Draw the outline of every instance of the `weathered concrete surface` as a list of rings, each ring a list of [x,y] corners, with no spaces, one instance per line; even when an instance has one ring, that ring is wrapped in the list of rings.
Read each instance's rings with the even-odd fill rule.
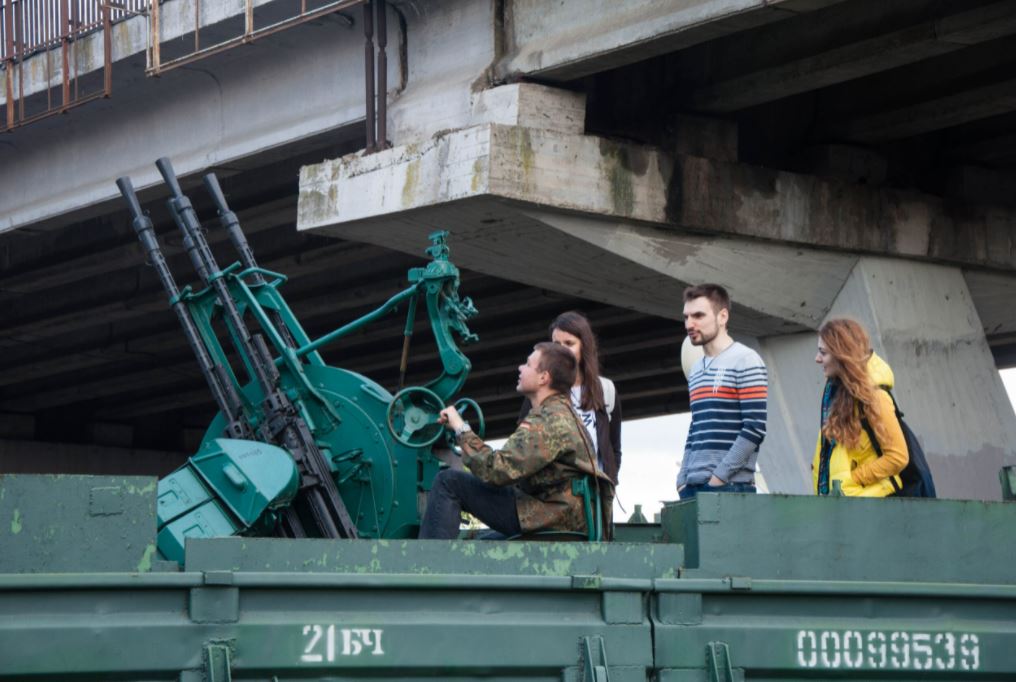
[[[129,87],[114,89],[114,98],[74,109],[70,115],[36,122],[9,135],[0,149],[0,232],[93,206],[118,196],[114,180],[117,175],[131,175],[139,190],[160,181],[153,162],[158,156],[169,155],[180,176],[210,167],[227,165],[233,160],[340,127],[363,118],[363,89],[347,87],[362,80],[362,40],[353,29],[331,22],[325,27],[307,27],[301,47],[300,69],[257,47],[227,54],[215,65],[171,71],[159,79],[139,79]],[[122,71],[129,66],[122,63],[115,65]]]
[[[785,330],[797,325],[811,329],[817,326],[840,290],[856,260],[856,256],[746,240],[683,234],[635,223],[601,222],[568,213],[561,214],[546,212],[542,215],[543,222],[579,241],[590,243],[607,252],[666,276],[676,282],[723,281],[735,302],[734,326],[742,308],[761,312],[787,322]],[[680,319],[681,305],[672,311]],[[672,283],[667,288],[678,288]]]
[[[811,459],[818,431],[818,410],[824,379],[813,361],[816,351],[817,337],[814,332],[766,337],[759,340],[759,352],[767,366],[769,377],[769,397],[767,407],[767,433],[759,454],[759,467],[772,493],[807,494],[811,491]]]
[[[836,4],[842,0],[646,0],[635,3],[610,0],[572,0],[552,3],[541,0],[507,0],[505,8],[505,54],[498,65],[497,72],[501,79],[519,74],[536,75],[543,79],[568,80],[686,47],[713,38]]]
[[[489,85],[489,68],[496,58],[497,44],[494,28],[496,21],[493,2],[465,2],[450,0],[438,0],[434,2],[415,2],[401,7],[406,23],[406,71],[403,83],[396,88],[397,81],[389,80],[389,135],[394,144],[399,145],[426,139],[436,131],[464,127],[469,120],[474,94]],[[394,51],[395,35],[389,39],[389,52]],[[356,82],[362,87],[362,75]],[[362,56],[355,64],[362,64]]]
[[[1000,499],[997,472],[1003,464],[1016,464],[1016,417],[992,358],[981,323],[962,273],[954,268],[882,258],[861,258],[831,310],[829,316],[848,315],[862,322],[871,331],[874,349],[890,363],[896,376],[896,395],[909,423],[920,438],[936,478],[940,496],[961,499]],[[796,414],[800,422],[817,412],[814,403]]]
[[[471,197],[488,195],[613,219],[644,221],[663,227],[862,252],[1016,270],[1016,211],[1002,207],[958,205],[919,193],[870,187],[838,180],[692,156],[668,154],[657,148],[548,128],[490,124],[492,109],[477,107],[472,127],[439,133],[426,140],[369,156],[355,155],[305,168],[301,177],[299,229],[313,229]],[[543,91],[532,103],[553,101],[553,95]],[[529,86],[513,86],[515,100]],[[502,109],[514,98],[505,94]]]
[[[756,64],[742,67],[743,72],[702,86],[694,91],[690,98],[696,110],[714,112],[729,112],[888,70],[992,40],[1016,32],[1016,4],[1005,0],[984,6],[957,12],[938,18],[931,18],[896,29],[884,28],[870,37],[844,43],[840,35],[851,35],[850,27],[842,26],[850,15],[815,17],[815,22],[802,27],[798,21],[780,25],[772,31],[772,44],[768,50],[756,49],[753,53]],[[769,55],[788,50],[788,44],[816,41],[817,35],[822,37],[825,50],[794,59],[774,59],[777,63],[769,65]],[[726,54],[718,50],[709,56],[716,63],[735,61],[738,56],[729,54],[736,47],[728,42]],[[874,11],[865,12],[874,28],[886,19]],[[804,40],[792,41],[787,33],[792,30],[798,35],[805,34]],[[894,9],[888,2],[882,11],[892,13]]]
[[[860,252],[1002,267],[975,292],[986,329],[1008,329],[1013,315],[997,295],[998,282],[1011,282],[1016,261],[1016,212],[1002,206],[982,205],[977,208],[924,195],[686,155],[672,155],[655,148],[580,134],[581,96],[540,86],[517,84],[477,93],[471,107],[471,127],[438,133],[426,141],[367,156],[356,154],[302,169],[297,226],[416,253],[427,228],[452,229],[463,265],[529,284],[559,290],[673,318],[681,306],[674,282],[718,279],[730,285],[739,300],[759,318],[746,320],[745,329],[764,336],[819,326]],[[555,257],[565,251],[601,264],[604,276],[580,283],[562,276]],[[971,276],[984,282],[989,275],[971,269]],[[544,245],[540,252],[514,242]]]

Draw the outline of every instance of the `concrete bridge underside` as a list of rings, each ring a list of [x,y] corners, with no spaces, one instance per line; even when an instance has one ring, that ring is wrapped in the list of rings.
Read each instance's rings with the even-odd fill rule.
[[[949,497],[998,497],[995,470],[1016,457],[1016,421],[994,368],[1016,365],[1016,210],[1011,191],[1016,171],[1016,2],[822,0],[620,3],[604,0],[391,2],[388,151],[362,154],[362,40],[356,13],[312,23],[154,80],[142,78],[137,22],[121,29],[113,99],[17,130],[0,143],[0,307],[4,324],[0,373],[0,469],[96,470],[133,459],[141,471],[171,468],[191,446],[210,415],[208,396],[114,196],[113,176],[130,173],[141,187],[154,185],[153,157],[169,154],[183,175],[218,169],[265,266],[291,274],[286,294],[314,334],[370,309],[396,290],[434,227],[452,231],[453,258],[468,271],[463,286],[481,310],[469,393],[487,407],[493,434],[503,434],[515,417],[514,365],[556,312],[579,306],[593,317],[629,418],[687,409],[686,387],[678,366],[680,291],[686,282],[721,281],[735,296],[734,332],[761,350],[772,371],[770,434],[761,461],[775,490],[805,491],[820,380],[810,365],[816,327],[830,315],[851,314],[869,324],[876,348],[897,367],[900,396]],[[395,319],[337,349],[329,360],[394,385],[401,328]],[[410,372],[421,381],[434,372],[433,350],[420,347]],[[170,233],[160,188],[143,192],[163,233]],[[171,0],[165,10],[194,11],[188,0]],[[179,245],[170,243],[171,259],[184,270]]]

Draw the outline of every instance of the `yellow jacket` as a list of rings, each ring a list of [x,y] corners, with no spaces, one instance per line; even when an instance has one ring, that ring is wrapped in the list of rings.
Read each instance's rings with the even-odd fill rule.
[[[894,478],[898,486],[901,482],[898,475],[907,464],[909,459],[904,435],[896,417],[892,400],[886,391],[879,390],[876,394],[880,410],[880,419],[889,435],[888,441],[879,443],[884,455],[878,456],[866,432],[862,429],[857,447],[851,450],[842,443],[836,443],[829,458],[830,491],[834,481],[840,480],[842,493],[846,496],[871,497],[884,497],[893,493],[895,489],[889,477]],[[892,387],[894,379],[892,370],[885,361],[873,353],[868,362],[868,372],[877,386]],[[813,460],[813,491],[817,493],[822,436],[820,430]],[[874,420],[869,419],[872,428],[877,432]]]

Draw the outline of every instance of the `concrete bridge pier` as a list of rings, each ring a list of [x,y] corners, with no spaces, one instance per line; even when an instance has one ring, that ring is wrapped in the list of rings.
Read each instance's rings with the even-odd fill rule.
[[[951,498],[1000,499],[998,472],[1002,465],[1016,463],[1016,419],[992,357],[980,319],[962,271],[958,268],[888,258],[864,257],[858,260],[826,317],[849,316],[864,324],[871,334],[874,350],[892,366],[895,376],[895,394],[911,428],[920,439],[936,479],[939,496]],[[803,457],[797,470],[807,491],[811,481],[810,465],[818,427],[818,408],[823,379],[812,361],[816,351],[816,335],[812,333],[764,338],[760,344],[771,373],[770,433],[763,462],[774,462],[792,451]],[[790,491],[799,491],[796,482]]]
[[[998,498],[997,470],[1002,463],[1016,461],[1016,422],[993,362],[964,271],[908,259],[940,243],[933,233],[947,209],[923,199],[828,179],[751,166],[737,162],[736,128],[713,121],[703,121],[698,134],[677,135],[672,148],[640,145],[586,133],[584,95],[521,82],[474,93],[465,125],[372,155],[355,154],[302,169],[297,227],[419,254],[430,230],[449,229],[455,263],[492,275],[675,320],[674,344],[680,344],[681,292],[687,284],[714,280],[728,286],[735,301],[732,332],[760,347],[772,373],[770,433],[760,462],[773,492],[807,493],[810,486],[810,463],[817,429],[821,376],[814,364],[815,331],[828,316],[846,314],[859,318],[872,332],[876,350],[893,364],[898,376],[898,396],[942,481],[941,493],[947,497]],[[864,255],[873,251],[891,254],[888,258]]]

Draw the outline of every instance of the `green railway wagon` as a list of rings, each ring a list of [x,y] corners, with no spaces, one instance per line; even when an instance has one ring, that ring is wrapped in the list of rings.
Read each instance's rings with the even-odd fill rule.
[[[157,558],[156,482],[148,478],[8,475],[0,477],[0,680],[273,680],[615,680],[1016,680],[1016,573],[1011,538],[1016,522],[1016,504],[943,500],[868,500],[760,495],[707,495],[665,507],[661,524],[621,527],[611,543],[300,539],[235,537],[187,540],[183,565]]]

